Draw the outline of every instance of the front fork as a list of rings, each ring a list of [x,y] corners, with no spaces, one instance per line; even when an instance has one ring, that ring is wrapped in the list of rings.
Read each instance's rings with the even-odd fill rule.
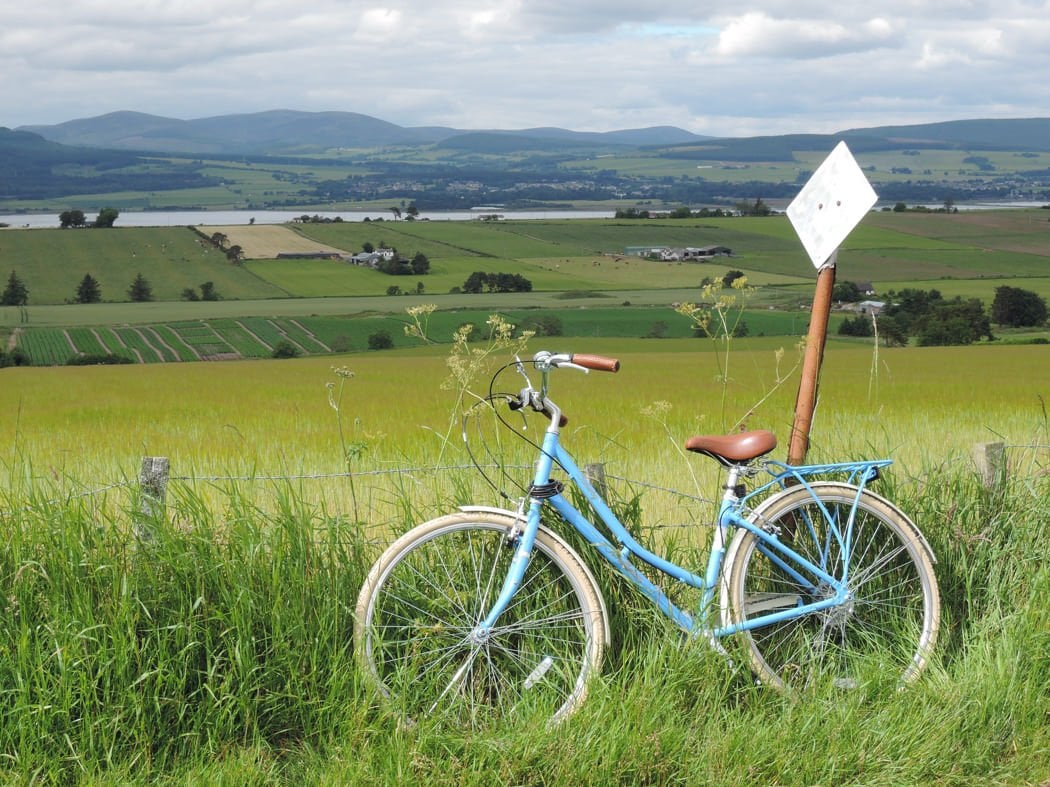
[[[471,642],[476,645],[484,644],[492,635],[496,622],[506,609],[520,586],[531,557],[539,527],[541,510],[544,498],[536,491],[549,488],[554,455],[557,445],[558,436],[556,428],[547,430],[536,468],[534,483],[530,494],[524,525],[520,530],[516,527],[507,536],[516,542],[515,552],[500,591],[484,619],[479,622],[469,635]]]

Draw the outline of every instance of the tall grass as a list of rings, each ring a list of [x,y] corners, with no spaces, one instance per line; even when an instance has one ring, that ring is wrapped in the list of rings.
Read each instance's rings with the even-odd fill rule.
[[[579,714],[553,731],[528,718],[479,736],[427,724],[407,731],[382,714],[352,666],[351,613],[364,572],[378,549],[349,518],[310,504],[294,482],[271,485],[271,505],[263,509],[236,483],[223,487],[221,507],[182,487],[173,491],[166,521],[152,522],[149,542],[135,540],[136,500],[52,499],[42,484],[27,505],[2,516],[6,540],[0,552],[0,780],[39,783],[161,781],[484,784],[651,783],[912,784],[1034,783],[1046,778],[1050,755],[1046,723],[1050,633],[1050,510],[1047,479],[1011,479],[989,492],[971,474],[946,472],[896,500],[924,523],[938,562],[946,618],[936,661],[926,676],[904,693],[819,691],[790,700],[754,685],[749,675],[698,643],[686,641],[604,572],[599,575],[613,614],[613,644],[605,669]]]
[[[985,355],[975,348],[955,354],[887,353],[874,386],[868,356],[845,349],[829,353],[812,458],[890,453],[902,459],[877,487],[918,522],[936,555],[945,617],[933,666],[905,692],[816,690],[790,700],[755,685],[749,673],[675,631],[608,572],[597,572],[613,616],[613,638],[604,670],[579,713],[555,730],[526,717],[495,731],[466,734],[431,723],[404,730],[370,695],[352,663],[352,612],[365,571],[392,534],[465,501],[495,502],[466,470],[422,471],[449,448],[442,439],[453,393],[437,393],[447,369],[438,353],[375,359],[344,378],[316,361],[223,366],[183,364],[180,378],[119,370],[24,370],[0,395],[13,420],[6,428],[0,520],[0,781],[18,783],[319,783],[568,784],[572,783],[987,784],[1039,783],[1050,775],[1047,699],[1050,681],[1050,484],[1038,347]],[[613,500],[644,538],[696,566],[715,486],[710,461],[679,455],[667,442],[708,426],[696,394],[718,371],[701,354],[652,352],[644,342],[627,354],[621,375],[560,376],[555,393],[571,419],[566,435],[581,461],[603,460],[612,478]],[[173,455],[175,474],[163,517],[144,520],[132,475],[142,453]],[[768,381],[767,345],[756,343],[735,361],[728,394],[745,412]],[[981,485],[967,455],[974,438],[1005,439],[1011,466],[993,490]],[[779,392],[748,423],[781,428],[792,392]],[[985,392],[980,381],[1006,379],[1020,359],[1032,370],[1031,381]],[[637,413],[655,399],[669,402],[659,425]],[[316,479],[307,471],[355,472],[353,495],[343,475]],[[342,435],[325,387],[337,383]],[[390,379],[415,381],[391,394]],[[617,353],[613,346],[590,345],[584,351]],[[643,478],[654,487],[617,480]]]

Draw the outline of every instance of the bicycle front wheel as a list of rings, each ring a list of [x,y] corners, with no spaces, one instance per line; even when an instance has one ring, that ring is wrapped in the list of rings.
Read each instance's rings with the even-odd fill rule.
[[[458,725],[476,727],[514,715],[539,714],[557,722],[575,710],[585,697],[588,677],[598,668],[607,637],[608,622],[604,604],[588,570],[569,546],[548,530],[541,528],[521,586],[491,632],[479,637],[476,627],[488,612],[505,578],[516,547],[507,540],[515,520],[510,516],[488,513],[457,513],[422,524],[393,543],[372,568],[360,593],[355,617],[355,654],[360,667],[384,697],[409,721],[434,716]]]
[[[835,578],[847,577],[848,600],[829,608],[744,632],[752,667],[762,681],[783,690],[826,682],[845,688],[854,688],[878,676],[892,675],[901,685],[915,680],[926,666],[939,629],[940,605],[931,552],[915,525],[886,499],[866,490],[857,498],[857,488],[840,482],[812,483],[813,495],[803,487],[791,488],[767,500],[750,516],[750,521],[778,533],[781,542]],[[775,552],[748,530],[739,531],[727,555],[730,621],[737,624],[835,596],[832,589]],[[857,501],[852,528],[847,523]]]

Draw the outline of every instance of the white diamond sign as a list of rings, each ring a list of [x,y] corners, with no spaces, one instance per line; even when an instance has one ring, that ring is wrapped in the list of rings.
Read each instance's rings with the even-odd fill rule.
[[[807,253],[818,270],[832,262],[834,253],[842,242],[878,200],[877,195],[844,142],[840,142],[820,166],[788,207],[787,214]]]

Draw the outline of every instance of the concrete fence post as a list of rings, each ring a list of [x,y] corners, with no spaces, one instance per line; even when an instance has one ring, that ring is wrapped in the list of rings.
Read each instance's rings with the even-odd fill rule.
[[[155,535],[154,528],[164,515],[165,509],[166,489],[169,478],[170,464],[168,457],[143,457],[139,478],[140,490],[140,498],[138,515],[135,522],[135,534],[140,541],[152,541]]]
[[[987,442],[974,445],[972,454],[976,469],[983,485],[987,488],[992,488],[999,484],[1005,477],[1006,461],[1005,447],[1003,442]]]

